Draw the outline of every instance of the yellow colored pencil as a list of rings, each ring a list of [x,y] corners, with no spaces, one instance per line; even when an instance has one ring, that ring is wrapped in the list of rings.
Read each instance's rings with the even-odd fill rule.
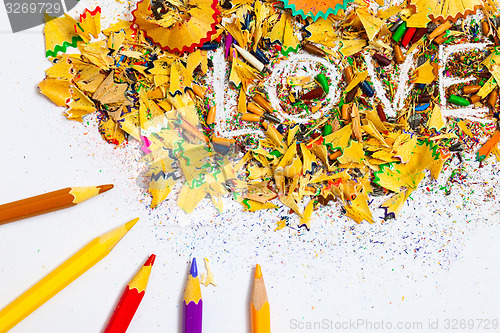
[[[33,286],[2,310],[0,312],[0,333],[4,333],[8,331],[33,312],[47,301],[110,253],[115,246],[136,223],[140,219],[137,218],[101,236],[96,238]]]
[[[270,309],[268,299],[262,274],[260,265],[256,264],[255,273],[253,289],[251,299],[251,333],[271,333],[270,324]]]

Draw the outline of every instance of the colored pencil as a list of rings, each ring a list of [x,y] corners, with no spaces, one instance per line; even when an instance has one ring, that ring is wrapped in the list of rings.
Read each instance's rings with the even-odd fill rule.
[[[104,185],[85,187],[70,187],[17,201],[1,205],[0,206],[0,225],[26,218],[54,211],[74,206],[101,193],[105,192],[113,188],[115,186],[109,184]]]
[[[496,145],[497,145],[500,140],[500,130],[497,130],[494,134],[478,151],[476,156],[476,160],[481,162],[482,161],[488,157],[491,152]]]
[[[71,257],[2,310],[0,312],[0,333],[6,332],[16,325],[34,311],[84,273],[108,254],[121,239],[136,223],[139,219],[137,218],[93,240]]]
[[[255,270],[254,282],[252,294],[251,299],[251,333],[270,333],[270,309],[268,299],[262,274],[260,265],[257,264]]]
[[[196,262],[195,257],[193,259],[185,291],[184,298],[184,333],[202,333],[202,310],[203,304]]]
[[[130,282],[123,293],[113,314],[104,332],[105,333],[122,333],[126,332],[144,296],[153,264],[156,256],[153,253],[144,264],[140,270]]]

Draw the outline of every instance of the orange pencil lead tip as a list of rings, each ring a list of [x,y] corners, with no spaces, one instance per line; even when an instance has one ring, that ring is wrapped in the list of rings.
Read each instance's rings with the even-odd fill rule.
[[[134,219],[125,224],[125,228],[128,230],[130,230],[139,220],[139,218],[138,217]]]
[[[151,255],[147,260],[144,265],[145,266],[153,266],[153,265],[155,261],[156,256],[155,254],[151,254]]]
[[[258,264],[256,264],[255,271],[255,279],[259,279],[263,277],[262,275],[261,266]]]
[[[99,194],[103,193],[115,187],[114,186],[113,184],[104,184],[106,185],[101,185],[97,186],[99,189]]]

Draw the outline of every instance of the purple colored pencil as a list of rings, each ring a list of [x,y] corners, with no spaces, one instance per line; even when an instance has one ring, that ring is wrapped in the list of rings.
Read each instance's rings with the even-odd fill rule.
[[[228,58],[229,56],[230,49],[233,42],[233,38],[232,35],[228,34],[227,34],[225,38],[225,57]]]
[[[196,258],[193,258],[191,268],[186,287],[184,297],[184,304],[183,308],[184,312],[184,328],[183,333],[202,333],[202,311],[203,305],[201,291],[196,262]]]

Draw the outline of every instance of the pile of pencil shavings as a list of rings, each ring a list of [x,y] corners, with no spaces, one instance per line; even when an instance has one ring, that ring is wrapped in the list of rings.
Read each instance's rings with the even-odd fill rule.
[[[284,204],[300,218],[299,225],[309,229],[314,209],[339,199],[348,217],[357,222],[374,222],[369,204],[371,196],[388,196],[381,206],[385,210],[386,218],[395,217],[427,172],[436,180],[446,161],[465,150],[476,153],[481,164],[491,153],[500,158],[498,144],[500,133],[494,126],[498,116],[499,64],[497,3],[472,1],[456,12],[444,13],[433,2],[419,1],[393,6],[358,0],[346,7],[297,15],[289,3],[255,1],[155,1],[141,0],[134,11],[132,21],[122,20],[101,31],[99,6],[93,11],[86,10],[77,21],[68,15],[49,21],[45,28],[47,55],[54,63],[39,86],[42,93],[59,106],[67,107],[66,118],[81,121],[86,115],[96,112],[101,134],[110,143],[121,144],[131,137],[142,142],[153,209],[165,200],[177,182],[182,182],[177,204],[187,212],[193,211],[202,199],[208,196],[219,210],[223,210],[223,197],[230,195],[249,211],[278,208]],[[285,62],[297,54],[305,54],[342,69],[343,76],[333,77],[319,66],[315,74],[290,75],[280,78],[279,96],[273,96],[265,89],[274,67]],[[215,91],[207,76],[213,66],[214,54],[221,49],[230,66],[227,92],[237,96],[237,101],[228,118],[223,120],[214,100]],[[452,47],[471,42],[483,44],[482,50],[454,52],[455,60],[444,63],[440,53],[444,46]],[[223,137],[220,123],[235,133],[242,128],[247,134]],[[440,75],[461,79],[445,86],[439,83]],[[65,54],[69,46],[78,48],[79,54]],[[484,18],[471,17],[480,8]],[[173,38],[177,31],[184,31],[183,37]],[[276,229],[286,227],[283,219]],[[463,79],[471,74],[475,79]]]

